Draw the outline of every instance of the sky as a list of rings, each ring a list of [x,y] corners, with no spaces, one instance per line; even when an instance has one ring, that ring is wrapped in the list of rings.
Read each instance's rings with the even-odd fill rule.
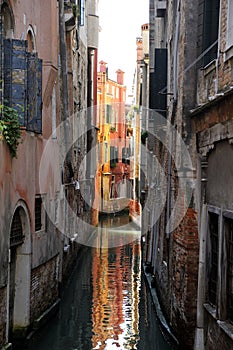
[[[99,21],[101,29],[99,35],[99,46],[98,61],[104,60],[108,65],[109,79],[116,80],[116,72],[119,68],[125,72],[125,84],[127,87],[127,95],[131,94],[134,73],[136,66],[136,38],[141,36],[141,25],[149,22],[149,0],[99,0]]]

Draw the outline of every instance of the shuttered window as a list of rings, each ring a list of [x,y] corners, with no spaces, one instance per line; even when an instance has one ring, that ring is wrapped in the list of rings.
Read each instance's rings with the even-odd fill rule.
[[[40,196],[39,196],[35,198],[35,231],[40,231],[42,228],[42,200]]]
[[[4,42],[4,104],[13,107],[19,112],[21,125],[26,127],[26,129],[38,133],[42,133],[42,60],[39,59],[36,54],[27,52],[27,42],[23,40],[11,39],[5,39]]]
[[[20,118],[19,122],[22,126],[26,126],[26,101],[27,79],[27,50],[26,41],[17,40],[13,39],[5,39],[4,42],[4,104],[11,107],[15,108],[19,112]]]
[[[207,50],[208,50],[204,56],[203,60],[203,64],[204,66],[211,62],[212,61],[217,58],[218,39],[219,19],[219,11],[220,1],[218,0],[205,0],[202,7],[203,12],[204,12],[202,17],[203,21],[203,31],[202,33],[203,37],[202,50],[203,52]]]
[[[28,71],[27,78],[27,129],[34,132],[38,133],[42,133],[42,60],[38,58],[36,54],[28,53],[27,66],[27,73]]]

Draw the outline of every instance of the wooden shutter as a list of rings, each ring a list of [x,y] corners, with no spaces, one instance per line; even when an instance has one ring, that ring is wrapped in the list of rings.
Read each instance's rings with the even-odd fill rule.
[[[38,58],[36,54],[28,53],[27,66],[28,73],[27,80],[27,129],[34,132],[38,133],[42,133],[42,60]]]
[[[24,126],[26,121],[26,96],[27,74],[27,59],[26,55],[27,45],[26,41],[14,39],[5,39],[4,42],[4,100],[4,105],[10,106],[14,108],[19,112],[20,118],[20,124]]]

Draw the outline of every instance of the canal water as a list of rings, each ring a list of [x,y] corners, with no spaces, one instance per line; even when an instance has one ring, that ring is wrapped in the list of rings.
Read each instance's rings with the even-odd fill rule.
[[[72,275],[64,293],[59,312],[38,334],[27,349],[34,350],[113,350],[115,349],[122,350],[134,349],[141,350],[167,350],[171,349],[164,339],[157,322],[154,309],[150,295],[146,293],[146,285],[141,272],[141,259],[140,232],[135,230],[133,240],[126,244],[106,247],[106,235],[104,245],[95,247],[83,247],[78,264]],[[122,229],[118,226],[116,233]],[[120,236],[124,237],[123,231]]]

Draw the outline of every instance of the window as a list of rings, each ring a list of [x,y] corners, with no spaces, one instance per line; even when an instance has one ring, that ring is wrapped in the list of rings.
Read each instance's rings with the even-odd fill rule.
[[[104,142],[105,147],[104,150],[105,154],[104,152],[104,160],[106,164],[108,161],[108,143],[106,142]]]
[[[110,146],[110,167],[113,167],[111,168],[115,167],[118,162],[118,148],[114,146]]]
[[[204,12],[202,16],[203,20],[203,34],[202,32],[203,38],[202,47],[203,51],[204,51],[211,47],[212,48],[208,50],[204,56],[204,60],[203,62],[204,66],[211,62],[213,60],[217,58],[218,39],[219,15],[219,10],[220,0],[204,0],[204,6],[200,7],[204,10]],[[200,13],[199,16],[200,18]]]
[[[214,213],[209,213],[209,227],[210,251],[210,255],[209,286],[209,301],[212,305],[216,306],[217,286],[218,263],[218,243],[219,245],[218,238],[218,215]]]
[[[227,19],[228,23],[227,28],[227,48],[231,48],[229,47],[233,46],[233,0],[228,0],[228,15]]]
[[[225,223],[227,239],[227,317],[232,323],[233,321],[233,220],[231,219],[226,219]]]
[[[106,122],[108,125],[111,121],[112,117],[112,106],[107,104],[106,107]]]
[[[44,227],[44,222],[45,220],[44,215],[44,211],[42,209],[42,198],[39,194],[35,199],[35,213],[34,217],[35,221],[35,232],[37,231],[41,231]]]
[[[20,214],[20,208],[18,207],[15,212],[12,222],[11,228],[10,239],[10,247],[16,246],[23,243],[24,238],[23,234],[23,230],[22,225]]]
[[[20,118],[20,123],[22,126],[26,126],[26,129],[38,133],[42,133],[42,60],[38,58],[36,53],[28,52],[26,41],[14,39],[4,39],[4,88],[3,92],[5,104],[14,108],[19,112]]]
[[[80,26],[84,26],[85,9],[85,0],[79,0],[79,24]]]
[[[35,38],[32,27],[30,26],[28,30],[27,36],[28,48],[28,52],[34,52],[35,50]]]
[[[8,38],[13,38],[13,15],[11,10],[9,6],[5,3],[2,6],[1,11],[3,26],[3,36],[5,39]]]

